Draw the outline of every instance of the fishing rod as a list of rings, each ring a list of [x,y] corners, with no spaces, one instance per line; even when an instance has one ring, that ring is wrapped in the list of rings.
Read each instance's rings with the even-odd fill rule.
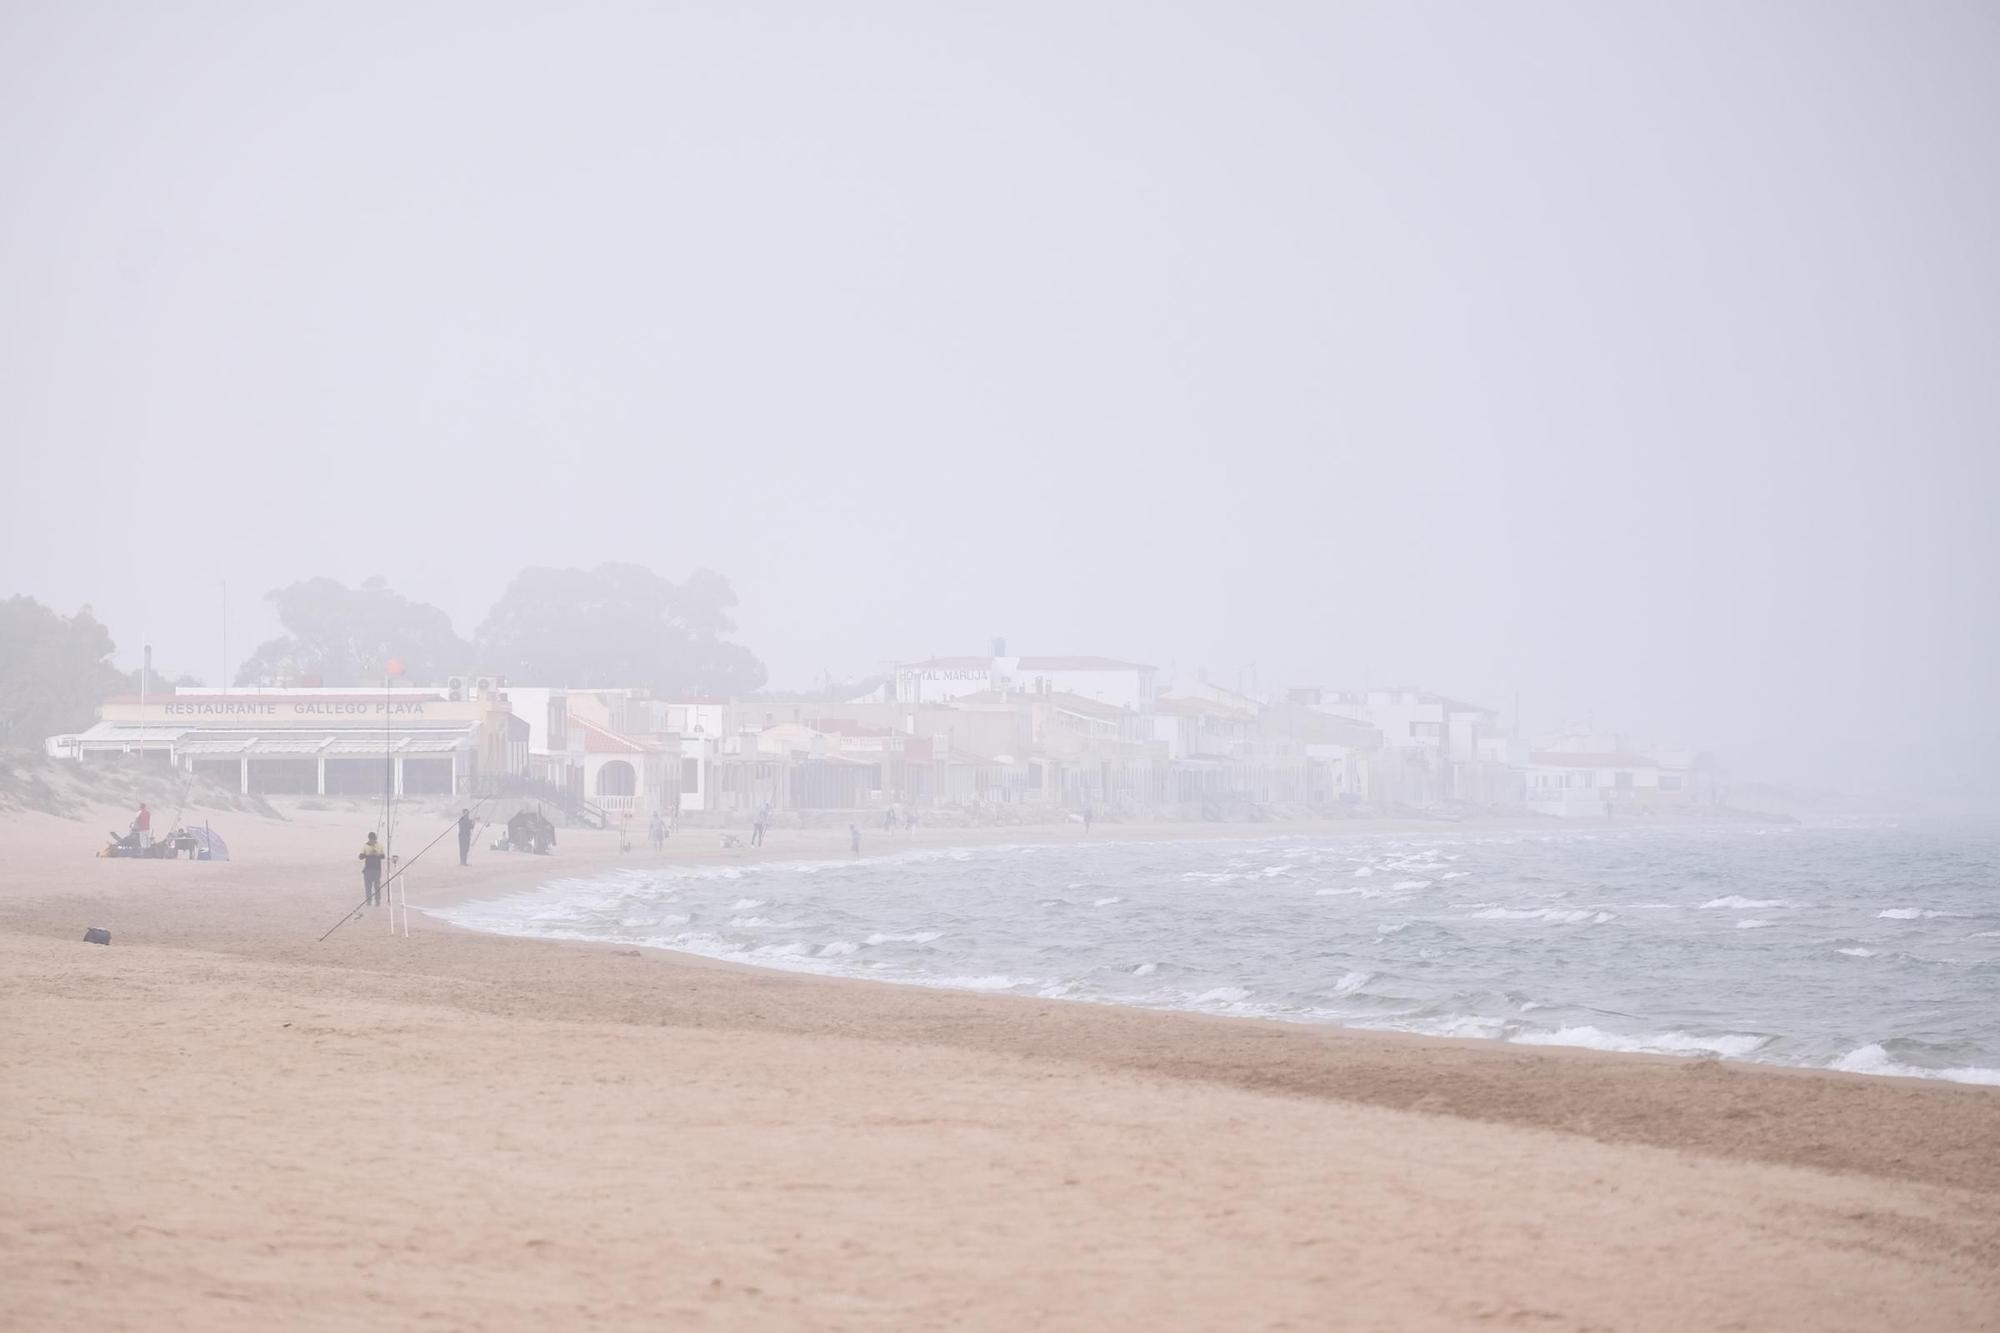
[[[377,886],[377,893],[386,900],[386,892],[390,884],[401,876],[439,842],[452,833],[458,822],[455,817],[440,834],[429,842],[405,863],[399,866]],[[364,894],[362,901],[318,938],[318,942],[322,942],[351,920],[355,919],[368,904],[369,898]],[[477,799],[470,808],[475,811],[496,798],[497,793],[490,793]]]

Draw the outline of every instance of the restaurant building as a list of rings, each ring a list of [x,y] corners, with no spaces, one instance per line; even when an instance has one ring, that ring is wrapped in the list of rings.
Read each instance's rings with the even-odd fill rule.
[[[351,688],[189,688],[169,695],[115,697],[100,706],[98,722],[81,733],[50,738],[45,747],[50,755],[86,761],[109,755],[141,755],[252,794],[380,795],[388,787],[399,795],[460,795],[472,790],[482,775],[521,771],[527,755],[527,723],[513,715],[504,692],[467,693],[444,688],[402,687],[368,692]]]

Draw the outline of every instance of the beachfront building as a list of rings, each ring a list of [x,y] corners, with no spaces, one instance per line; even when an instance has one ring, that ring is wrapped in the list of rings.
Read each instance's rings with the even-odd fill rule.
[[[1408,687],[1349,689],[1306,687],[1290,691],[1289,702],[1373,726],[1380,734],[1382,751],[1372,767],[1370,799],[1385,804],[1424,806],[1447,801],[1494,803],[1508,799],[1516,778],[1504,765],[1496,768],[1483,743],[1501,735],[1497,710]]]
[[[1309,805],[1352,804],[1367,800],[1373,781],[1373,762],[1382,749],[1381,732],[1365,722],[1292,703],[1271,705],[1261,711],[1260,722],[1267,734],[1283,736],[1302,748],[1304,763],[1304,788],[1300,795]]]
[[[1567,818],[1650,812],[1656,806],[1660,791],[1661,768],[1656,760],[1635,753],[1543,751],[1532,754],[1524,770],[1526,805],[1537,813]]]
[[[948,703],[992,691],[1069,695],[1142,713],[1149,712],[1157,690],[1155,667],[1114,658],[1095,656],[1010,656],[998,651],[992,655],[934,658],[897,664],[883,690],[887,698],[905,705]]]
[[[1066,695],[1143,714],[1149,712],[1157,692],[1156,667],[1107,657],[1085,656],[1030,656],[994,659],[995,687],[1014,689],[1029,693]]]
[[[483,776],[519,771],[527,760],[528,728],[499,690],[461,692],[457,699],[446,688],[396,686],[382,691],[319,687],[212,689],[186,686],[166,695],[113,697],[100,706],[98,722],[83,732],[49,739],[48,753],[87,762],[108,755],[141,755],[252,794],[379,795],[387,788],[400,795],[460,795],[473,789]]]

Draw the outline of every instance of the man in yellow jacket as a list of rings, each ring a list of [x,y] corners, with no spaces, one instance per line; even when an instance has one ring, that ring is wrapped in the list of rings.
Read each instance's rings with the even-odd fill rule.
[[[381,896],[382,868],[386,853],[375,832],[370,832],[359,854],[363,874],[365,894],[365,905],[377,905]]]

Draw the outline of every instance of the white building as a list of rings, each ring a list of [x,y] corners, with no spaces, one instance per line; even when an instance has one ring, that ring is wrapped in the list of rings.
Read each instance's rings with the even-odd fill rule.
[[[1502,736],[1497,711],[1431,692],[1404,687],[1349,690],[1309,687],[1289,692],[1293,703],[1368,724],[1378,730],[1385,753],[1374,767],[1371,799],[1424,806],[1443,799],[1490,804],[1510,799],[1514,783],[1507,766],[1497,762],[1494,741]]]
[[[894,701],[907,704],[935,704],[995,690],[1042,694],[1065,694],[1143,713],[1149,711],[1157,691],[1155,667],[1114,658],[1090,656],[1014,656],[997,655],[938,658],[898,664],[894,671]]]
[[[390,788],[397,794],[462,795],[485,776],[519,771],[527,752],[527,726],[498,695],[452,698],[445,688],[397,686],[382,691],[343,687],[211,689],[186,686],[169,695],[109,698],[99,709],[99,721],[82,733],[49,738],[45,747],[50,755],[87,761],[98,756],[124,754],[159,756],[186,772],[230,785],[247,794],[377,795]]]
[[[1568,818],[1607,816],[1623,807],[1646,808],[1661,790],[1661,769],[1657,761],[1638,754],[1540,751],[1531,756],[1524,771],[1526,803],[1534,812]]]
[[[1072,695],[1140,713],[1150,712],[1157,690],[1157,670],[1152,666],[1104,657],[1082,656],[1030,656],[995,659],[996,682],[1023,692]]]

